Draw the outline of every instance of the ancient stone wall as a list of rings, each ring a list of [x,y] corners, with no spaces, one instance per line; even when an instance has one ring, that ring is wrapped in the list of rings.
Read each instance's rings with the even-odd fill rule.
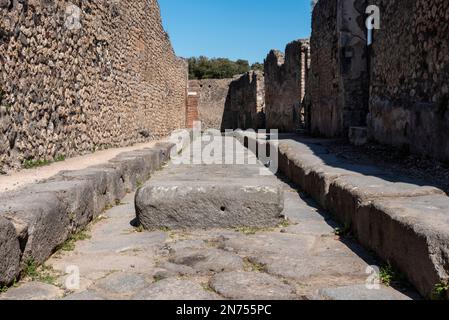
[[[265,103],[264,98],[265,94],[264,87],[264,77],[262,72],[258,71],[251,71],[230,83],[228,94],[226,100],[221,128],[222,130],[231,129],[259,129],[265,127]]]
[[[206,79],[204,80],[189,80],[189,90],[192,91],[197,92],[199,96],[199,103],[198,107],[199,111],[199,119],[202,123],[202,129],[215,129],[220,130],[224,111],[225,104],[229,89],[230,84],[234,79]]]
[[[187,84],[187,63],[175,56],[168,37],[162,27],[159,7],[156,0],[86,1],[0,0],[0,97],[1,101],[0,118],[0,171],[17,168],[26,160],[49,160],[64,156],[68,157],[102,148],[127,145],[168,134],[171,130],[185,126],[185,108]]]
[[[371,3],[379,6],[381,15],[381,29],[374,31],[371,62],[371,88],[369,126],[369,135],[378,141],[398,146],[409,146],[412,151],[445,159],[449,159],[449,2],[445,0],[375,0]]]
[[[267,129],[278,129],[281,131],[294,131],[298,129],[302,120],[301,107],[305,92],[305,79],[307,70],[309,55],[309,40],[298,40],[288,44],[285,51],[285,55],[279,51],[275,50],[270,51],[264,63],[266,96],[265,98],[266,108],[266,119]]]
[[[347,135],[349,127],[366,125],[366,119],[368,111],[369,74],[368,69],[366,31],[364,15],[366,7],[366,0],[320,0],[314,8],[312,22],[311,51],[311,68],[308,78],[308,111],[309,127],[312,133],[331,137]]]

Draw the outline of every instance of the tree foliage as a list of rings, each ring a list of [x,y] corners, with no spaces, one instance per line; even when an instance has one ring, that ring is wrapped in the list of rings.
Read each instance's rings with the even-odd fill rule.
[[[236,75],[245,73],[249,71],[250,67],[248,61],[240,59],[236,61],[232,61],[226,58],[216,58],[210,59],[201,55],[200,57],[193,57],[188,59],[189,65],[189,75],[190,79],[218,79],[231,78]]]
[[[264,64],[258,62],[254,63],[251,67],[251,70],[260,71],[264,71]]]

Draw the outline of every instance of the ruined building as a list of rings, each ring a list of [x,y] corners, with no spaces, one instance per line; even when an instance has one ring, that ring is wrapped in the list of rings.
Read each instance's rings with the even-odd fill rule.
[[[185,108],[188,72],[186,62],[175,55],[168,36],[162,27],[158,2],[154,0],[88,1],[31,1],[1,0],[0,5],[0,170],[20,167],[24,161],[51,160],[55,158],[80,154],[102,148],[127,145],[166,135],[173,130],[185,126]]]
[[[264,122],[265,122],[264,81],[263,73],[259,71],[250,71],[239,78],[231,82],[226,100],[221,127],[222,130],[231,129],[259,129],[265,127]]]
[[[189,91],[192,93],[197,93],[198,97],[198,102],[197,106],[198,110],[198,114],[197,118],[202,124],[202,129],[215,129],[220,130],[224,112],[224,108],[228,94],[230,83],[236,79],[215,79],[193,80],[189,80]]]
[[[311,70],[309,74],[308,91],[310,107],[308,117],[309,121],[308,126],[312,134],[316,134],[329,137],[346,136],[350,127],[366,125],[366,117],[368,113],[368,70],[366,29],[363,17],[366,7],[366,0],[320,0],[314,8],[313,15],[311,44]]]
[[[449,160],[449,2],[444,0],[374,0],[369,3],[379,6],[381,15],[381,30],[374,30],[371,58],[370,93],[368,125],[369,136],[378,141],[396,146],[407,146],[411,151],[444,159]]]
[[[292,132],[299,128],[304,119],[301,109],[305,93],[305,89],[306,75],[309,63],[309,40],[298,40],[288,44],[285,51],[285,55],[279,51],[275,50],[270,51],[264,63],[265,81],[266,125],[267,129],[277,129],[281,131]]]
[[[364,130],[367,137],[376,141],[398,147],[406,147],[412,151],[442,159],[449,159],[449,91],[448,87],[449,71],[449,34],[448,30],[449,6],[446,0],[375,0],[368,2],[364,0],[319,0],[313,11],[313,28],[311,40],[311,70],[309,77],[307,94],[309,127],[312,133],[329,137],[345,137],[352,126]],[[380,10],[380,29],[373,30],[371,46],[367,44],[366,11],[368,4],[378,6]]]

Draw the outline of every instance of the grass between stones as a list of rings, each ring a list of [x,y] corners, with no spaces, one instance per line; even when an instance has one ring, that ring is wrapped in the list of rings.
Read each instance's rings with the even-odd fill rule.
[[[402,284],[406,281],[406,277],[389,264],[386,265],[382,267],[381,266],[379,273],[379,277],[381,281],[384,285],[389,287],[395,285]]]
[[[49,165],[55,162],[60,162],[65,161],[66,157],[63,155],[59,155],[55,157],[54,160],[40,159],[37,160],[33,159],[29,160],[24,160],[22,166],[26,169],[32,169],[41,167]]]
[[[447,295],[449,291],[449,281],[445,281],[447,282],[438,283],[440,284],[435,285],[434,292],[432,298],[434,300],[447,300]]]
[[[262,227],[239,227],[234,229],[235,232],[239,232],[244,234],[247,235],[254,235],[259,232],[273,232],[277,229],[276,228]],[[286,228],[292,225],[291,221],[287,219],[285,219],[276,227],[281,229]]]
[[[243,259],[244,261],[244,270],[247,272],[259,272],[257,273],[265,272],[266,270],[266,266],[262,264],[258,263],[247,257]]]
[[[22,272],[21,277],[23,279],[28,279],[32,281],[37,281],[48,284],[52,285],[56,285],[59,274],[50,266],[44,264],[39,266],[34,260],[30,259],[26,263]]]
[[[85,229],[71,236],[62,244],[58,250],[65,251],[65,252],[72,251],[75,249],[75,245],[77,241],[81,241],[86,240],[91,238],[91,236],[88,229]]]

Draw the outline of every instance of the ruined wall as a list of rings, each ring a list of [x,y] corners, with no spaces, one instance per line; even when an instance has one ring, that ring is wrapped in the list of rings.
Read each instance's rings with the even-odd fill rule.
[[[19,167],[24,160],[51,159],[62,156],[71,156],[111,146],[122,146],[169,134],[171,130],[185,126],[185,110],[187,79],[187,63],[175,56],[168,37],[162,27],[157,0],[85,1],[55,1],[33,0],[24,1],[10,0],[0,0],[0,104],[0,171]]]
[[[259,129],[265,127],[265,104],[264,97],[265,93],[264,88],[264,80],[263,73],[259,71],[251,71],[230,83],[228,94],[226,100],[221,127],[222,130],[231,129]]]
[[[189,90],[192,91],[197,92],[199,96],[199,103],[198,107],[199,111],[199,119],[202,123],[202,129],[215,129],[220,130],[224,111],[225,104],[230,84],[235,79],[207,79],[203,80],[189,80]]]
[[[375,0],[371,3],[379,5],[381,14],[381,29],[374,32],[372,49],[370,113],[369,120],[369,131],[371,136],[378,141],[398,146],[410,146],[410,150],[445,159],[449,159],[449,2],[445,0]]]
[[[308,109],[309,127],[312,133],[332,137],[347,135],[349,127],[366,125],[366,119],[368,111],[369,78],[368,67],[365,20],[364,13],[367,5],[365,0],[319,0],[313,11],[311,44],[311,68],[308,79]]]
[[[309,57],[309,40],[298,40],[288,44],[285,51],[285,55],[279,51],[275,50],[270,51],[264,63],[265,81],[266,124],[267,129],[278,129],[282,131],[292,132],[299,128],[302,119],[301,106],[305,93],[305,81]]]

